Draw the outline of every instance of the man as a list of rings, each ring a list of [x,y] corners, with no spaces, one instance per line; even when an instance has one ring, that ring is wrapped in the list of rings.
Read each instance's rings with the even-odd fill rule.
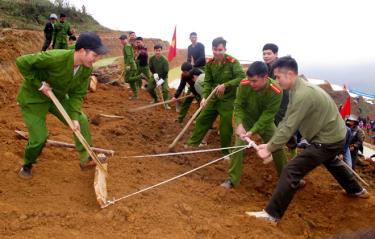
[[[70,37],[69,35],[68,44],[68,49],[75,49],[76,41],[76,36],[72,35]]]
[[[181,66],[181,71],[182,71],[180,83],[177,89],[173,98],[171,99],[173,102],[176,101],[181,94],[185,88],[186,84],[190,85],[189,86],[189,89],[187,93],[189,96],[188,98],[185,98],[181,106],[181,108],[178,117],[176,121],[180,123],[182,123],[182,122],[186,115],[194,99],[195,98],[199,103],[201,98],[201,97],[196,90],[195,86],[195,82],[198,77],[201,73],[201,69],[200,71],[198,67],[193,69],[192,65],[188,62],[184,62]]]
[[[168,74],[169,70],[169,64],[166,58],[161,54],[162,50],[162,46],[158,44],[154,46],[154,56],[152,56],[149,60],[149,65],[152,76],[149,81],[147,89],[153,99],[153,103],[154,103],[158,102],[158,98],[155,89],[157,87],[161,87],[163,96],[163,101],[167,101],[169,98]],[[164,107],[169,110],[171,109],[169,105],[165,103]]]
[[[136,40],[136,44],[138,51],[137,63],[138,69],[138,74],[139,76],[140,74],[147,83],[150,78],[150,71],[148,63],[148,54],[147,49],[144,45],[143,38],[141,37],[137,37]],[[138,83],[138,88],[141,88],[142,84],[142,80],[139,80]]]
[[[279,49],[277,45],[272,43],[268,43],[263,46],[263,59],[266,64],[267,64],[269,72],[268,71],[268,76],[273,79],[275,79],[272,68],[272,64],[278,59],[278,51]],[[278,111],[275,117],[275,124],[277,127],[284,117],[287,110],[287,108],[289,100],[289,91],[287,90],[283,90],[283,95],[279,110]],[[296,156],[297,152],[297,141],[295,136],[293,135],[288,142],[287,145],[291,153],[292,157]]]
[[[365,134],[363,130],[359,127],[359,121],[358,116],[352,114],[348,117],[346,121],[346,125],[350,128],[351,132],[351,136],[349,140],[349,149],[351,157],[352,164],[351,165],[353,170],[355,170],[356,165],[358,156],[358,152],[362,147],[363,149],[363,142],[365,139]]]
[[[260,61],[256,61],[250,65],[247,71],[247,80],[242,80],[238,89],[236,99],[234,105],[234,115],[237,126],[236,133],[237,136],[235,145],[239,146],[247,144],[247,141],[255,134],[260,135],[264,142],[268,142],[274,133],[276,128],[274,122],[274,118],[279,108],[282,97],[282,91],[274,80],[268,77],[268,68],[266,64]],[[231,188],[239,183],[242,174],[244,154],[242,150],[241,152],[234,154],[230,162],[229,173],[229,178],[223,183],[220,185],[226,188]],[[279,176],[283,168],[287,162],[287,158],[284,150],[281,148],[272,153],[274,164]]]
[[[190,39],[192,43],[188,48],[188,51],[187,62],[192,63],[194,67],[203,69],[206,63],[205,56],[205,48],[203,44],[198,42],[197,41],[197,33],[193,32],[190,35]]]
[[[278,59],[274,64],[274,74],[280,85],[283,89],[290,90],[290,99],[286,116],[277,129],[271,140],[266,144],[258,145],[258,155],[264,159],[269,157],[271,153],[281,148],[298,129],[301,135],[311,143],[302,153],[298,155],[285,166],[283,170],[276,188],[272,195],[272,197],[265,210],[258,212],[247,212],[248,215],[261,219],[276,222],[281,219],[298,188],[300,180],[313,169],[322,164],[323,164],[345,190],[348,195],[355,197],[368,198],[369,194],[366,190],[359,185],[354,176],[346,167],[344,162],[338,159],[337,155],[342,153],[345,141],[346,131],[345,125],[334,102],[326,92],[319,87],[309,83],[298,76],[298,66],[296,61],[289,56]]]
[[[198,117],[191,138],[187,141],[188,146],[198,146],[212,125],[218,115],[220,115],[220,135],[221,147],[229,147],[231,144],[233,131],[232,124],[233,105],[236,95],[237,88],[241,80],[245,78],[245,75],[239,62],[234,58],[226,54],[226,41],[221,36],[212,41],[213,58],[209,60],[205,67],[204,91],[200,105],[204,108]],[[207,98],[214,89],[216,95],[207,102]],[[221,152],[225,155],[229,153],[228,149]]]
[[[56,49],[68,49],[67,35],[68,36],[74,35],[73,34],[70,28],[70,24],[67,22],[66,21],[66,15],[63,13],[61,13],[59,22],[57,22],[55,26],[55,30],[53,40],[53,48]]]
[[[46,23],[44,30],[45,41],[44,42],[42,49],[42,51],[46,51],[49,47],[50,48],[52,42],[55,25],[55,24],[57,20],[57,15],[53,13],[50,16],[50,22]]]
[[[138,93],[137,82],[142,79],[140,75],[138,75],[138,71],[137,66],[135,60],[134,53],[132,45],[128,43],[128,37],[125,35],[121,35],[119,39],[123,47],[123,53],[125,69],[124,72],[124,81],[129,84],[133,94],[129,99],[134,100],[138,99]]]
[[[48,132],[46,126],[46,115],[49,112],[56,116],[59,120],[66,124],[64,119],[48,96],[49,90],[52,90],[71,118],[74,126],[74,130],[80,131],[89,144],[92,145],[92,142],[87,118],[81,110],[81,107],[89,85],[89,80],[92,70],[92,66],[98,56],[107,52],[106,47],[102,45],[100,38],[94,33],[82,33],[77,42],[76,50],[53,50],[36,54],[26,55],[17,58],[16,63],[19,70],[25,79],[22,83],[17,99],[20,106],[23,119],[29,131],[29,140],[24,153],[24,163],[18,175],[23,178],[31,178],[32,174],[32,168],[41,152],[46,142],[48,136]],[[76,147],[80,155],[80,166],[82,170],[90,168],[95,166],[95,162],[90,159],[88,153],[76,137],[75,140]]]

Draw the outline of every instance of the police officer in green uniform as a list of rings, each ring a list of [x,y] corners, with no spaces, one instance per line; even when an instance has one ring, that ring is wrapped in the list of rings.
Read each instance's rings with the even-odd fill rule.
[[[239,61],[226,54],[226,41],[221,36],[212,41],[213,58],[209,60],[205,67],[204,89],[201,104],[204,108],[198,117],[191,137],[187,143],[190,146],[198,146],[214,122],[217,116],[220,115],[220,138],[222,147],[228,147],[231,145],[233,130],[232,124],[233,106],[236,95],[236,91],[241,80],[246,78]],[[215,88],[216,88],[215,96],[208,101],[206,99]],[[222,150],[223,154],[228,154],[229,150]]]
[[[153,99],[153,102],[158,102],[158,99],[155,88],[157,87],[161,87],[163,96],[163,101],[167,101],[169,98],[168,74],[169,70],[169,64],[167,59],[161,54],[162,50],[162,46],[158,44],[154,46],[154,50],[155,54],[149,60],[149,65],[151,73],[153,74],[149,80],[147,89]],[[171,109],[169,105],[167,104],[164,105],[166,109]]]
[[[263,211],[251,212],[245,212],[250,216],[277,223],[283,216],[299,187],[301,179],[315,168],[322,164],[343,188],[349,196],[360,198],[367,198],[371,195],[356,181],[355,175],[349,170],[343,161],[338,159],[337,155],[343,152],[347,132],[344,121],[339,113],[336,105],[332,99],[324,90],[317,86],[311,84],[298,76],[298,66],[296,60],[289,56],[278,59],[273,65],[274,69],[274,74],[281,87],[290,91],[288,108],[285,117],[276,130],[273,136],[269,142],[258,146],[258,155],[263,159],[269,157],[271,153],[281,149],[294,133],[299,130],[303,138],[307,139],[311,144],[284,167],[281,175],[276,187],[268,204]],[[323,186],[328,182],[319,182]]]
[[[73,35],[70,28],[70,24],[64,20],[66,20],[66,15],[63,13],[61,13],[60,16],[60,20],[55,24],[55,28],[53,40],[53,48],[56,49],[68,49],[68,42],[67,37]]]
[[[23,178],[28,178],[32,177],[31,170],[42,150],[48,137],[48,132],[46,126],[46,115],[49,112],[56,116],[59,120],[66,124],[62,116],[49,98],[47,92],[52,89],[52,90],[63,106],[72,120],[75,130],[79,130],[90,145],[92,144],[88,121],[81,109],[81,107],[89,85],[89,80],[92,70],[92,65],[95,61],[98,55],[105,54],[107,49],[102,43],[99,37],[94,33],[82,33],[77,41],[75,50],[53,50],[19,57],[16,61],[17,66],[24,78],[17,97],[17,101],[21,108],[22,117],[29,131],[29,139],[24,154],[24,163],[18,175]],[[76,148],[80,154],[80,163],[81,169],[85,169],[95,166],[95,162],[89,159],[89,155],[77,138],[75,137]]]
[[[246,73],[248,78],[246,80],[242,80],[238,89],[236,99],[234,105],[234,115],[237,126],[236,133],[236,141],[235,145],[238,146],[247,144],[246,139],[250,139],[252,135],[256,134],[260,135],[264,142],[268,142],[271,138],[276,128],[274,121],[275,116],[279,109],[282,96],[282,91],[274,80],[268,77],[268,67],[264,62],[256,61],[250,65]],[[226,188],[231,188],[239,183],[242,174],[244,153],[242,151],[233,155],[230,162],[229,173],[229,178],[223,183],[220,185]],[[283,167],[287,162],[287,156],[282,148],[272,154],[277,172],[280,176]]]
[[[123,54],[125,67],[124,76],[124,81],[129,84],[133,94],[129,99],[138,99],[138,94],[137,81],[141,80],[141,75],[138,75],[137,65],[136,65],[133,47],[129,44],[127,35],[121,35],[119,39],[120,39],[121,43],[123,46]]]

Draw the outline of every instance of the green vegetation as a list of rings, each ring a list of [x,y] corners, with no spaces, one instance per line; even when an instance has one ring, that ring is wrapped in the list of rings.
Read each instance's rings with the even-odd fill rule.
[[[77,9],[73,6],[71,6],[68,0],[56,0],[53,2],[46,0],[0,0],[0,27],[7,28],[11,27],[14,28],[24,29],[41,30],[49,19],[50,13],[55,13],[58,15],[61,13],[66,13],[68,20],[77,31],[98,31],[109,30],[102,26],[91,16],[86,11],[86,7],[82,5],[81,9]]]

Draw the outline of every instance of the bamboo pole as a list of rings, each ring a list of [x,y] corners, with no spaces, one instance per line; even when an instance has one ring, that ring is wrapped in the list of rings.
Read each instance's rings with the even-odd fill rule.
[[[137,108],[127,110],[130,112],[135,112],[150,108],[161,105],[169,103],[173,101],[174,100],[169,100],[161,102],[160,102],[149,105],[142,106]],[[178,99],[182,99],[187,98],[192,96],[187,95],[189,96],[185,96]]]
[[[183,135],[194,120],[199,114],[202,110],[203,108],[201,105],[198,109],[187,123],[183,129],[180,132],[174,140],[169,146],[169,148],[170,150],[174,148],[177,143]],[[206,100],[207,104],[211,98],[212,98],[215,93],[217,89],[217,86],[210,94],[207,98]]]
[[[74,127],[73,123],[71,119],[61,104],[52,91],[53,90],[48,90],[47,93],[50,98],[53,102],[61,114],[78,139],[82,144],[89,154],[90,156],[104,173],[107,174],[106,170],[101,163],[94,152],[92,150],[90,146],[87,142],[83,136],[80,131],[75,130]]]

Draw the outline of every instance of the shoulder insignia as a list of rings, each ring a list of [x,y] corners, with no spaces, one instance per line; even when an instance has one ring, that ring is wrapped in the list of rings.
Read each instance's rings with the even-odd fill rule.
[[[275,85],[271,83],[270,86],[273,91],[277,94],[280,94],[281,92],[281,90]]]
[[[236,60],[233,58],[229,56],[227,56],[227,60],[232,63],[234,63]]]
[[[250,81],[246,79],[240,81],[240,85],[250,85]]]

